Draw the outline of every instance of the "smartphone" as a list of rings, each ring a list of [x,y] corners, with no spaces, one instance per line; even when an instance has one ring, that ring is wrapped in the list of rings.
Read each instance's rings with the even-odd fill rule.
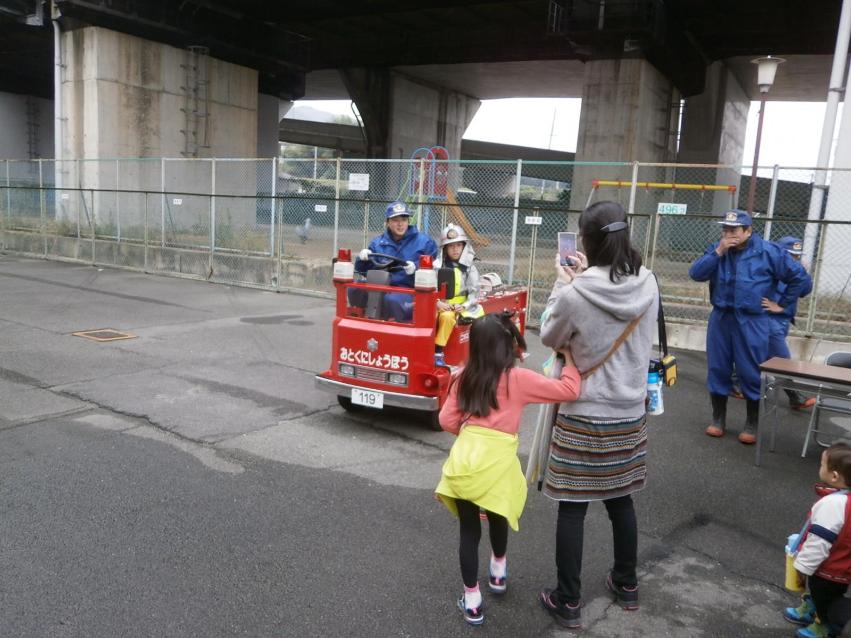
[[[572,266],[577,262],[576,254],[577,250],[576,243],[576,232],[558,232],[558,250],[561,266]]]

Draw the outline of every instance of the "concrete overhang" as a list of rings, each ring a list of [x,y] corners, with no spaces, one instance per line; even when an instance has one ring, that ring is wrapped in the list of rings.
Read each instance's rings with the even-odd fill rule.
[[[482,100],[509,98],[581,98],[584,79],[584,63],[576,60],[544,60],[534,61],[403,66],[393,68],[400,73],[432,84],[446,87]],[[826,101],[832,55],[784,55],[777,53],[788,61],[779,68],[775,83],[768,95],[770,101]],[[316,100],[350,99],[337,70],[320,70],[307,73],[305,99]],[[756,82],[756,65],[750,63],[752,56],[738,56],[725,61],[751,99],[758,100],[759,94]]]

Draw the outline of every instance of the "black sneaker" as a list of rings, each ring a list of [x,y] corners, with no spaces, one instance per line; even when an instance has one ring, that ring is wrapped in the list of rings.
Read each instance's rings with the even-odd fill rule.
[[[477,626],[483,624],[484,620],[482,605],[477,608],[470,609],[465,606],[465,596],[462,594],[457,603],[458,608],[461,610],[465,620],[468,624]]]
[[[573,629],[582,629],[581,612],[581,604],[577,603],[574,607],[568,604],[561,604],[557,603],[553,596],[554,590],[546,589],[539,593],[539,599],[543,607],[551,614],[558,624],[566,628]]]
[[[638,586],[628,587],[614,584],[610,572],[606,580],[607,588],[614,594],[616,602],[625,610],[630,611],[634,611],[639,609],[638,596]]]

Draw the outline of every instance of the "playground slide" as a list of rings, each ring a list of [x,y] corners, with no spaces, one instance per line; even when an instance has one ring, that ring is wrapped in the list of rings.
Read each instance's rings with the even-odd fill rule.
[[[447,217],[452,221],[459,224],[473,243],[477,246],[485,247],[489,245],[490,241],[475,231],[459,204],[455,194],[451,189],[446,189],[446,201],[449,206]]]

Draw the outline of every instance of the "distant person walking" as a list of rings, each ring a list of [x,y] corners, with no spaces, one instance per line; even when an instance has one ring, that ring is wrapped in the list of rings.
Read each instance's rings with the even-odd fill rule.
[[[515,367],[516,359],[527,345],[510,317],[500,314],[489,314],[474,321],[470,330],[470,357],[460,376],[452,383],[447,400],[440,412],[441,428],[458,436],[442,469],[442,477],[436,489],[437,496],[460,521],[459,558],[464,591],[457,604],[467,623],[477,626],[484,621],[482,596],[478,585],[478,548],[481,536],[480,508],[487,514],[492,552],[489,567],[489,589],[496,594],[505,593],[507,586],[507,542],[509,526],[516,531],[526,501],[527,487],[517,454],[519,425],[523,407],[530,403],[550,403],[575,400],[579,394],[580,380],[568,350],[563,352],[566,362],[559,379],[551,379],[530,370]]]
[[[308,216],[305,220],[304,224],[296,228],[296,233],[300,240],[300,243],[305,244],[309,240],[310,236],[310,232],[312,227],[311,220]]]
[[[737,440],[745,444],[755,444],[759,415],[760,385],[759,365],[769,358],[769,339],[773,325],[764,303],[777,290],[781,282],[785,287],[775,300],[778,306],[785,309],[795,302],[805,289],[809,278],[801,265],[796,263],[785,250],[753,233],[751,216],[746,212],[733,210],[726,213],[721,221],[721,239],[708,247],[703,255],[690,266],[689,275],[696,281],[709,281],[712,307],[707,328],[707,355],[708,369],[707,382],[712,408],[712,421],[704,432],[711,437],[722,437],[726,430],[727,400],[732,388],[732,376],[734,365],[747,405],[746,423]]]
[[[615,202],[598,202],[586,209],[579,218],[579,235],[585,254],[577,253],[581,261],[575,268],[562,266],[556,257],[557,279],[542,321],[541,343],[557,350],[569,348],[582,375],[582,394],[576,402],[561,406],[554,425],[543,493],[559,502],[556,535],[557,587],[540,592],[540,601],[560,625],[570,628],[581,628],[581,576],[585,516],[590,502],[603,501],[611,522],[614,545],[614,565],[605,580],[617,603],[626,610],[638,610],[637,551],[637,522],[631,494],[645,487],[647,434],[645,402],[648,370],[657,317],[659,293],[655,278],[642,264],[640,255],[631,245],[625,210]]]

